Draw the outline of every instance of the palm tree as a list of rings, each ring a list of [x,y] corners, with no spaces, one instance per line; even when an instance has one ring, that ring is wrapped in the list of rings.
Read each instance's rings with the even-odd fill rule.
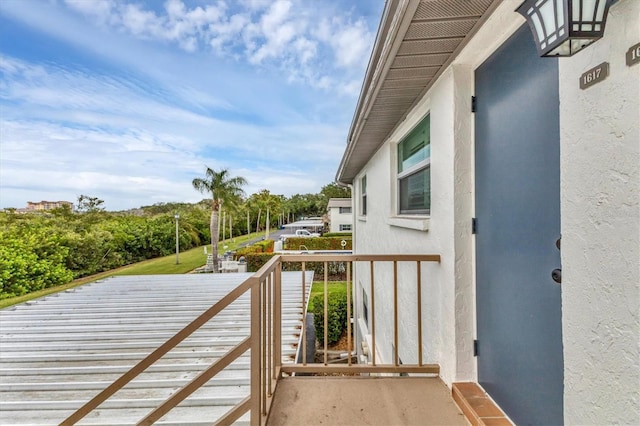
[[[213,273],[219,272],[218,261],[218,252],[219,230],[218,224],[219,218],[219,212],[223,203],[234,203],[238,201],[244,193],[241,187],[247,184],[246,178],[240,177],[230,177],[228,169],[222,169],[218,172],[208,167],[207,166],[204,179],[200,178],[193,179],[192,184],[195,189],[202,193],[211,194],[212,200],[211,208],[212,208],[210,224],[211,239],[213,259]]]

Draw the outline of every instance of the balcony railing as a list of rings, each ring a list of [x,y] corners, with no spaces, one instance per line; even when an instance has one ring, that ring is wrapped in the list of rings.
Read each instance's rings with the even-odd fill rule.
[[[227,353],[199,374],[152,411],[137,424],[142,425],[153,424],[248,350],[250,350],[250,395],[218,420],[217,424],[231,424],[249,411],[252,425],[265,424],[269,412],[278,380],[284,375],[294,375],[298,373],[418,373],[439,374],[439,365],[423,363],[422,312],[421,287],[423,282],[422,262],[440,262],[440,255],[277,255],[254,274],[102,391],[62,422],[61,425],[73,425],[79,421],[192,334],[244,294],[250,292],[251,308],[250,334]],[[307,302],[306,271],[311,262],[324,264],[324,358],[322,363],[307,363],[306,315],[304,315],[299,351],[303,362],[282,363],[282,324],[281,275],[284,267],[291,270],[290,264],[298,264],[302,272],[301,297],[304,307]],[[328,268],[337,263],[345,268],[347,292],[347,321],[348,355],[346,364],[330,364],[327,356],[328,342]],[[368,277],[370,288],[371,363],[361,364],[352,362],[351,288],[353,264],[368,264]],[[416,263],[415,285],[417,326],[415,351],[417,364],[403,364],[399,362],[399,331],[398,327],[399,263]],[[394,363],[381,365],[376,358],[376,302],[374,289],[378,286],[392,286],[393,298],[393,315]],[[391,263],[393,267],[392,282],[379,282],[375,280],[375,263]]]

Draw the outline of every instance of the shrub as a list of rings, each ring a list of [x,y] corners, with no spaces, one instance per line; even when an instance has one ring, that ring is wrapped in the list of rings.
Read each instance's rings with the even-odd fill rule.
[[[247,272],[256,272],[275,255],[272,253],[247,253],[245,257],[247,264]]]
[[[339,340],[347,327],[347,297],[346,292],[334,293],[328,294],[327,321],[328,330],[327,339],[329,345],[334,344]],[[316,331],[316,335],[319,342],[324,343],[324,294],[318,294],[313,296],[309,303],[311,311],[314,315],[314,322]]]
[[[347,239],[352,239],[352,233],[350,232],[330,232],[322,235],[323,238],[332,237],[337,237]]]
[[[249,246],[236,250],[236,256],[245,256],[253,254],[268,253],[273,253],[274,249],[274,240],[264,240],[255,243]]]
[[[256,272],[274,256],[274,253],[242,253],[238,252],[238,256],[243,255],[247,261],[247,272]],[[327,262],[328,278],[331,281],[344,281],[346,278],[346,262]],[[305,267],[306,271],[313,271],[316,279],[322,279],[324,276],[324,262],[306,262]],[[282,266],[282,271],[301,271],[302,267],[301,263],[285,262]]]
[[[352,250],[352,238],[336,237],[327,237],[305,238],[291,237],[286,240],[286,245],[285,249],[292,250],[299,250],[303,244],[308,250]],[[342,240],[345,240],[347,244],[343,248],[341,244]]]

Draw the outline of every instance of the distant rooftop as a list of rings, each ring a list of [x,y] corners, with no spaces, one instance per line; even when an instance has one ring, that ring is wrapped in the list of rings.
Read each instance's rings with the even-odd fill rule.
[[[352,199],[350,198],[331,198],[328,203],[328,208],[349,207],[351,207],[351,203]]]

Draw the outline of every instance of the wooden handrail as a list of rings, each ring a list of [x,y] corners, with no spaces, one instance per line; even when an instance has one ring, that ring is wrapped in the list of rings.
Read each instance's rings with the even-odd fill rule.
[[[248,290],[256,282],[248,279],[195,319],[157,349],[135,365],[105,389],[99,393],[61,423],[64,426],[73,425],[83,418],[116,392],[144,371],[150,366],[207,322]]]
[[[399,372],[439,374],[439,366],[434,364],[423,364],[422,356],[421,281],[421,262],[440,262],[440,255],[418,255],[404,254],[382,255],[348,255],[304,254],[299,255],[276,255],[250,277],[199,316],[63,421],[62,425],[73,425],[84,417],[236,300],[250,290],[251,309],[250,336],[245,339],[157,407],[140,421],[138,425],[148,425],[159,419],[249,349],[251,349],[251,366],[250,395],[218,420],[218,424],[231,424],[250,410],[252,426],[265,423],[269,411],[274,390],[282,373],[395,373]],[[282,365],[282,322],[281,279],[282,265],[286,262],[302,263],[302,303],[306,304],[306,266],[308,262],[324,262],[324,318],[326,331],[328,314],[327,310],[328,298],[327,287],[329,262],[347,262],[347,290],[351,292],[351,262],[370,262],[371,286],[372,365],[351,364],[351,327],[349,322],[348,365],[328,365],[326,351],[323,364],[306,365],[306,320],[303,314],[302,347],[303,360],[301,365]],[[418,320],[418,365],[399,365],[398,350],[398,332],[397,303],[398,279],[397,262],[417,262]],[[376,364],[375,343],[375,323],[374,266],[375,262],[393,262],[394,278],[394,327],[395,364]],[[327,345],[327,332],[325,332],[325,350]],[[347,315],[351,316],[350,302]]]
[[[238,358],[250,348],[250,337],[246,337],[241,343],[237,345],[228,353],[199,374],[186,385],[166,399],[163,403],[151,412],[137,424],[139,426],[146,426],[154,423],[194,392],[209,381],[213,377]]]

